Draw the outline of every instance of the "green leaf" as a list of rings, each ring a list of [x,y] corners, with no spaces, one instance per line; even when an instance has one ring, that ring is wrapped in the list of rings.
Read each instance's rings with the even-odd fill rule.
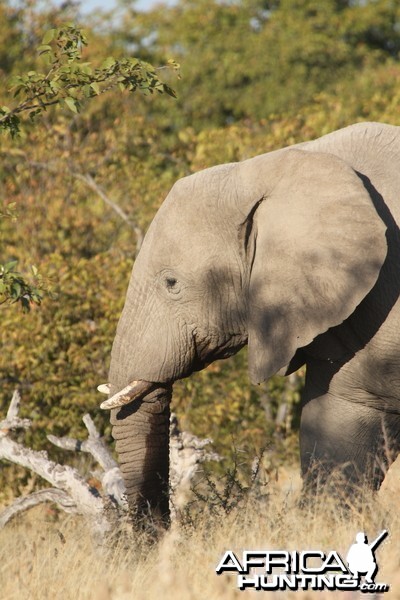
[[[63,99],[65,100],[64,101],[67,106],[72,112],[76,113],[80,112],[78,110],[77,103],[75,99],[71,97],[67,97]]]
[[[90,85],[90,87],[94,90],[97,95],[99,95],[101,91],[100,88],[99,84],[96,82],[92,82]]]
[[[14,270],[14,269],[18,263],[17,259],[12,261],[10,261],[4,265],[4,272],[8,273]]]
[[[83,74],[87,75],[91,75],[93,74],[93,70],[90,65],[90,63],[84,63],[80,65],[80,70]]]
[[[16,98],[20,93],[24,87],[25,86],[21,84],[21,85],[16,86],[13,88],[14,94],[14,98]]]
[[[49,45],[42,45],[37,48],[37,49],[40,55],[41,54],[46,53],[51,51],[51,46]]]
[[[180,64],[175,61],[176,60],[172,59],[173,58],[167,60],[168,65],[169,65],[175,69],[180,69]]]
[[[49,85],[53,91],[58,91],[62,86],[57,82],[59,81],[52,80]]]
[[[20,76],[15,75],[17,76],[12,76],[9,81],[10,86],[13,87],[13,86],[21,84],[23,82],[23,78]]]
[[[175,90],[166,84],[164,84],[163,87],[163,91],[169,95],[174,98],[177,98],[177,94],[176,94]]]
[[[29,112],[29,116],[32,121],[33,121],[36,116],[42,112],[42,108],[40,107],[37,108]]]
[[[24,296],[20,298],[21,303],[23,312],[27,314],[30,310],[30,304],[29,299],[25,296]]]
[[[115,65],[116,61],[113,57],[110,56],[104,61],[102,67],[105,69],[107,69]]]
[[[45,45],[49,44],[54,38],[56,34],[57,30],[55,29],[49,29],[45,34],[42,39],[42,44]]]
[[[19,298],[21,295],[22,288],[20,284],[21,283],[16,282],[12,284],[11,293],[14,298]]]

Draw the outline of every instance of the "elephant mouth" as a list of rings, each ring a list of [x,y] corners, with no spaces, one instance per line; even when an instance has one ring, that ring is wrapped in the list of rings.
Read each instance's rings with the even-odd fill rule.
[[[235,344],[230,340],[226,343],[221,345],[217,348],[210,347],[210,345],[203,343],[199,345],[193,335],[193,347],[194,351],[190,367],[185,372],[180,374],[179,379],[188,377],[191,373],[202,370],[209,364],[218,359],[222,359],[227,358],[238,351],[244,344],[243,336],[235,336]],[[135,401],[141,400],[156,389],[173,383],[175,377],[172,381],[163,383],[157,382],[150,382],[146,380],[133,380],[126,386],[103,402],[101,403],[100,408],[104,410],[110,410],[128,405]],[[109,384],[102,384],[97,387],[100,392],[108,394],[110,388]]]
[[[103,402],[99,407],[104,410],[109,410],[127,405],[134,401],[142,399],[146,395],[147,395],[155,389],[160,386],[160,384],[146,381],[144,380],[134,380],[121,390]],[[99,388],[104,388],[98,391],[103,391],[106,387],[101,385]]]

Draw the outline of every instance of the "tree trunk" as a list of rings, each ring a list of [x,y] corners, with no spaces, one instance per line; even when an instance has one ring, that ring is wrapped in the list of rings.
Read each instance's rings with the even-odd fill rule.
[[[128,502],[134,519],[142,519],[145,515],[149,515],[167,525],[169,521],[169,433],[170,403],[172,391],[172,386],[158,388],[143,398],[123,407],[111,411],[112,434],[115,440],[121,469],[127,490]]]

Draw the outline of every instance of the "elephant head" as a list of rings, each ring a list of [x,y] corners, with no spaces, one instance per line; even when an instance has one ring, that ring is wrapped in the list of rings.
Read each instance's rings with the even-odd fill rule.
[[[103,408],[112,408],[113,431],[131,506],[141,510],[147,505],[167,516],[169,403],[173,381],[189,375],[215,360],[231,356],[247,343],[249,347],[249,370],[252,383],[260,383],[282,368],[288,373],[300,366],[299,350],[328,329],[341,323],[350,315],[375,283],[386,254],[385,229],[359,176],[346,162],[332,154],[294,147],[259,156],[239,163],[217,166],[179,180],[173,187],[151,224],[134,265],[124,308],[118,326],[112,352],[110,372],[111,398],[103,403]]]

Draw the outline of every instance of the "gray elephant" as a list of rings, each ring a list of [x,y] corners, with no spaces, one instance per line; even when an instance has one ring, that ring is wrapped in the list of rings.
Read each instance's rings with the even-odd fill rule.
[[[111,409],[113,432],[131,506],[140,512],[148,508],[168,518],[168,428],[172,383],[216,360],[229,357],[248,343],[250,379],[256,385],[278,372],[288,375],[305,363],[307,367],[300,430],[301,469],[304,477],[320,464],[319,473],[341,465],[349,481],[365,480],[375,490],[381,484],[388,459],[397,455],[400,443],[400,235],[400,127],[376,123],[359,123],[318,139],[239,162],[216,166],[177,181],[150,226],[134,267],[112,351],[110,373],[111,396],[101,407]]]

